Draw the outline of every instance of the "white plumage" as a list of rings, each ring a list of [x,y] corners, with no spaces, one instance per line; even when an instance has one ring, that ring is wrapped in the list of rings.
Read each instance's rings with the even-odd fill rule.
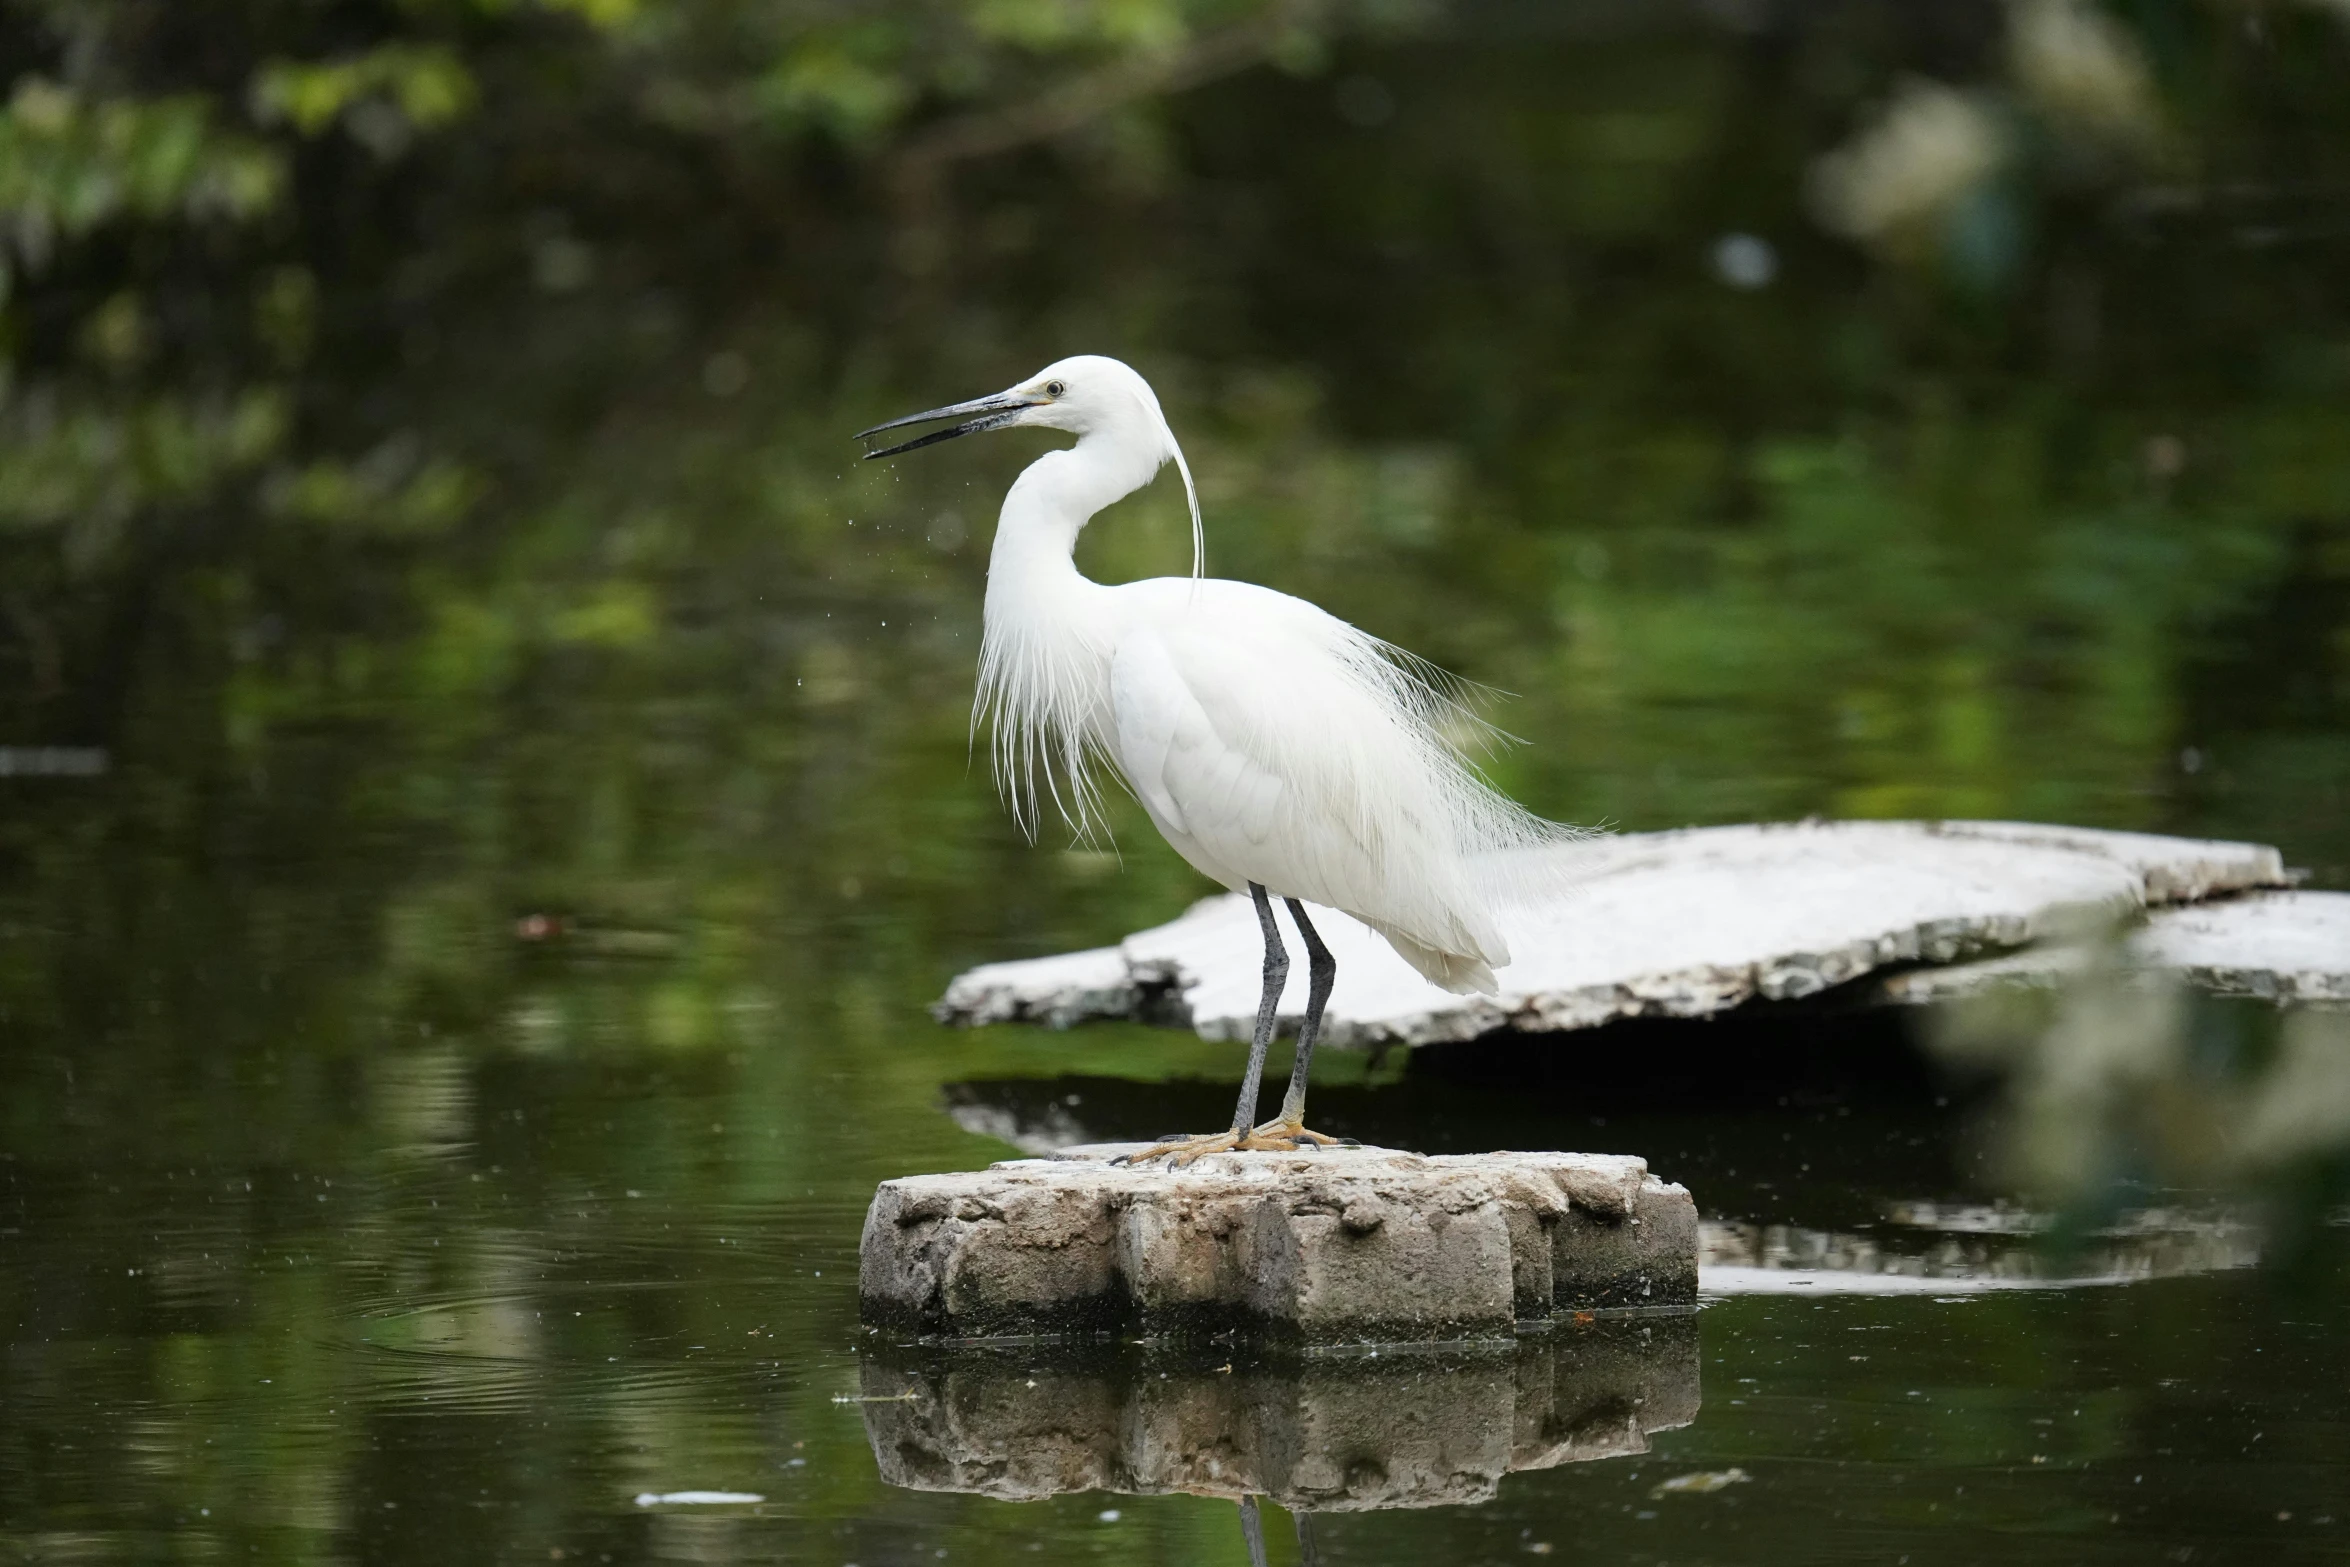
[[[1509,954],[1491,911],[1506,889],[1494,867],[1510,851],[1574,836],[1573,830],[1534,817],[1484,783],[1453,738],[1476,725],[1439,671],[1302,600],[1251,584],[1199,577],[1197,497],[1193,497],[1195,576],[1098,585],[1076,570],[1072,548],[1088,520],[1183,457],[1149,386],[1117,360],[1085,355],[1058,362],[1007,392],[876,427],[971,416],[891,452],[982,429],[1034,424],[1077,434],[1075,446],[1045,454],[1018,476],[1003,504],[989,566],[976,722],[989,722],[998,782],[1018,820],[1033,836],[1047,798],[1083,833],[1100,810],[1095,766],[1107,762],[1186,861],[1223,886],[1336,908],[1366,923],[1432,982],[1454,991],[1492,991]],[[1241,1109],[1253,1115],[1253,1080]]]

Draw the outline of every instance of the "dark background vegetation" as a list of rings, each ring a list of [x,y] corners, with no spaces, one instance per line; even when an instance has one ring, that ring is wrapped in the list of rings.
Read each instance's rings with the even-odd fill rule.
[[[1157,384],[1204,489],[1211,569],[1293,590],[1507,693],[1502,781],[1547,815],[1632,828],[1801,816],[2007,816],[2274,841],[2321,886],[2350,886],[2350,13],[2334,0],[1717,0],[1683,5],[1481,0],[0,0],[0,1196],[0,1286],[18,1331],[0,1405],[178,1411],[134,1504],[160,1530],[226,1474],[273,1552],[299,1556],[352,1495],[442,1472],[348,1423],[282,1453],[265,1433],[358,1399],[383,1366],[316,1328],[442,1290],[450,1343],[498,1345],[517,1279],[696,1275],[749,1227],[767,1249],[705,1297],[641,1308],[681,1343],[772,1311],[812,1343],[846,1334],[855,1218],[873,1178],[1000,1154],[938,1113],[942,1082],[1230,1075],[1230,1051],[1146,1030],[944,1036],[919,1007],[967,963],[1108,941],[1206,891],[1129,811],[1114,849],[1021,843],[967,757],[968,703],[992,510],[1030,437],[863,468],[848,432],[1090,350],[1129,358]],[[2162,1179],[2257,1174],[2319,1236],[2344,1187],[2324,1043],[2236,1013],[2163,1015],[2115,1076],[2026,1108],[2092,1215]],[[136,1436],[61,1414],[0,1453],[1,1510],[19,1521],[105,1516]],[[1183,569],[1181,502],[1160,485],[1097,523],[1080,557],[1110,578]],[[1898,1172],[1849,1148],[1821,1168],[1980,1183],[1979,1147],[1912,1084]],[[2234,1145],[2272,1059],[2315,1061],[2314,1114],[2265,1162]],[[1639,1132],[1708,1175],[1769,1128],[1726,1115]],[[1392,1117],[1396,1072],[1336,1061],[1332,1103]],[[1982,1318],[2024,1382],[2046,1311]],[[579,1383],[538,1413],[592,1426],[610,1389]],[[1474,1139],[1478,1105],[1445,1089],[1446,1138]],[[821,1416],[822,1379],[793,1382],[792,1420]],[[1581,1080],[1530,1078],[1528,1115]],[[266,1368],[282,1393],[215,1399]],[[659,1211],[599,1206],[658,1183]],[[536,1476],[571,1461],[516,1437]]]
[[[123,1004],[120,987],[50,981],[136,941],[211,951],[266,919],[381,976],[432,952],[411,1004],[464,1019],[495,1011],[519,913],[660,928],[731,973],[780,961],[739,943],[822,912],[792,949],[901,944],[923,987],[958,961],[1172,909],[1195,883],[1145,832],[1124,831],[1125,877],[1021,847],[965,767],[963,716],[992,498],[1025,449],[863,471],[844,432],[1088,349],[1124,354],[1158,379],[1207,485],[1213,567],[1296,590],[1508,692],[1506,781],[1551,815],[1631,827],[1799,815],[1992,814],[2267,838],[2330,885],[2350,876],[2350,533],[2350,38],[2322,4],[1596,5],[438,0],[16,3],[4,11],[5,382],[0,382],[0,741],[106,750],[103,780],[10,780],[1,842],[26,925],[18,1006],[53,1016]],[[1116,576],[1178,566],[1167,498],[1154,492],[1086,541],[1088,565]],[[1759,275],[1722,264],[1728,236],[1760,248]]]

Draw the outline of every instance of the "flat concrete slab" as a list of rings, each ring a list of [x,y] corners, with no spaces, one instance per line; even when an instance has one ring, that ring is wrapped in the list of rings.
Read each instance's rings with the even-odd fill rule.
[[[1609,1318],[1471,1353],[1211,1358],[966,1350],[869,1358],[862,1371],[862,1406],[868,1437],[881,1477],[891,1485],[1024,1502],[1077,1492],[1270,1497],[1291,1511],[1345,1511],[1472,1504],[1491,1499],[1505,1474],[1648,1452],[1652,1433],[1688,1424],[1700,1409],[1698,1322],[1692,1313]]]
[[[982,1171],[908,1177],[882,1183],[867,1214],[861,1246],[860,1311],[867,1324],[949,1338],[1102,1333],[1181,1340],[1228,1332],[1310,1344],[1508,1337],[1519,1325],[1601,1308],[1691,1305],[1697,1292],[1697,1216],[1688,1190],[1653,1177],[1638,1157],[1560,1153],[1431,1156],[1371,1148],[1209,1156],[1184,1169],[1109,1164],[1107,1156],[1138,1145],[1114,1145],[998,1164]]]
[[[2196,986],[2219,994],[2255,997],[2286,1005],[2350,1005],[2350,893],[2284,891],[2255,893],[2218,901],[2156,909],[2123,940],[2120,956],[2126,969],[2175,975]],[[2050,988],[2086,971],[2098,954],[2081,944],[2049,944],[1979,961],[1888,976],[1881,984],[1881,999],[1901,1004],[1927,1004],[1959,1000],[2011,987]]]
[[[1366,928],[1332,911],[1316,922],[1340,962],[1324,1039],[1341,1046],[1415,1045],[1468,1038],[1502,1027],[1531,1031],[1579,1029],[1630,1016],[1704,1017],[1758,999],[1797,1000],[1890,966],[1948,964],[2012,951],[2080,922],[2084,910],[2120,914],[2287,884],[2279,852],[2266,846],[2001,822],[1841,822],[1710,828],[1608,837],[1549,852],[1572,860],[1574,891],[1503,912],[1513,955],[1498,998],[1452,996],[1427,983]],[[1028,1020],[1061,1026],[1095,1016],[1186,1022],[1207,1038],[1247,1039],[1258,1001],[1262,941],[1248,900],[1230,895],[1205,900],[1178,920],[1093,951],[980,967],[955,979],[933,1011],[944,1022]],[[1291,1024],[1304,1008],[1304,964],[1293,965],[1281,1010]]]

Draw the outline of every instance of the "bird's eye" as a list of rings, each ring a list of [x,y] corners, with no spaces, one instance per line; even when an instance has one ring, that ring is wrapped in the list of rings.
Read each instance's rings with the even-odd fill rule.
[[[1064,395],[1066,391],[1065,382],[1055,380],[1047,383],[1043,390],[1048,397],[1058,398]]]

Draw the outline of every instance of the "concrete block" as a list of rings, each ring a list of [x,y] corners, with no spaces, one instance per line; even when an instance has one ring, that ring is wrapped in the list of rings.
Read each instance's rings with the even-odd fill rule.
[[[861,1244],[861,1306],[868,1324],[954,1338],[1104,1332],[1180,1339],[1234,1331],[1312,1342],[1509,1336],[1518,1324],[1596,1307],[1688,1305],[1696,1296],[1697,1216],[1688,1191],[1651,1176],[1640,1158],[1537,1152],[1432,1157],[1379,1148],[1213,1156],[1180,1170],[1109,1163],[1126,1145],[1107,1145],[965,1172],[883,1182],[869,1210]]]

